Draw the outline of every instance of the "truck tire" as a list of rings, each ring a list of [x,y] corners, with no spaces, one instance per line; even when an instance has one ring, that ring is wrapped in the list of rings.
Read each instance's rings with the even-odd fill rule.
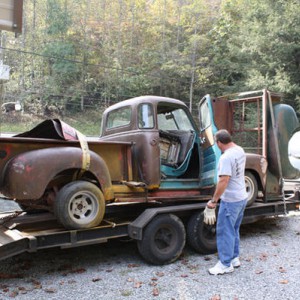
[[[204,218],[203,212],[198,212],[191,216],[188,222],[187,229],[187,240],[189,245],[197,252],[201,254],[212,254],[217,252],[216,233],[216,225],[208,225],[203,222]]]
[[[248,194],[247,201],[247,205],[248,207],[252,205],[255,201],[257,199],[258,191],[258,184],[256,179],[254,175],[249,171],[245,171],[245,181],[247,196]]]
[[[104,197],[100,189],[95,185],[86,181],[75,181],[68,184],[61,188],[56,197],[54,205],[54,213],[59,222],[67,229],[78,229],[91,228],[99,225],[103,218],[105,210],[105,202]]]
[[[152,264],[158,265],[167,264],[172,262],[176,260],[180,255],[185,245],[186,234],[184,225],[180,219],[176,216],[172,214],[167,214],[163,215],[160,215],[156,217],[145,227],[142,240],[138,240],[137,244],[139,252],[144,259],[148,262]]]

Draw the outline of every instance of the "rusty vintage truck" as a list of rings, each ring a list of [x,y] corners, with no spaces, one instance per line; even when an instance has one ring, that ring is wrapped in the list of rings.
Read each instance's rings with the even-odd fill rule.
[[[41,235],[34,224],[21,238],[18,234],[22,231],[24,220],[23,216],[3,228],[3,257],[8,257],[25,249],[72,245],[98,242],[116,236],[129,236],[138,241],[139,250],[143,257],[153,263],[165,263],[173,261],[179,256],[185,243],[185,236],[194,249],[202,253],[210,253],[216,250],[215,227],[203,224],[202,212],[206,202],[211,196],[217,180],[216,165],[221,154],[212,137],[218,128],[227,128],[232,134],[236,142],[244,147],[247,152],[245,179],[248,193],[248,207],[245,213],[245,219],[252,221],[265,216],[279,214],[299,207],[299,199],[287,203],[282,188],[284,178],[298,178],[300,173],[288,162],[287,143],[298,123],[295,111],[289,106],[281,103],[280,95],[267,90],[263,90],[215,98],[207,95],[198,102],[198,117],[193,117],[188,108],[182,101],[158,96],[144,96],[122,101],[106,109],[102,117],[100,137],[88,138],[60,120],[46,120],[31,130],[12,137],[0,137],[0,193],[8,200],[16,201],[25,211],[25,224],[34,219],[29,217],[31,212],[48,211],[46,218],[41,212],[39,222],[53,216],[60,226],[48,234],[44,228]],[[121,232],[113,234],[101,229],[107,220],[107,211],[117,207],[126,208],[116,214],[118,221],[122,216],[129,219],[120,226]],[[11,240],[7,236],[7,229],[14,229],[18,231],[14,252]],[[117,230],[116,222],[107,221],[112,230]],[[80,235],[86,242],[77,240],[76,234]],[[35,232],[34,238],[26,239]],[[27,245],[18,245],[25,240]]]
[[[232,134],[236,142],[245,148],[247,155],[247,160],[245,177],[250,205],[258,198],[265,202],[282,197],[281,178],[297,178],[298,172],[288,163],[287,144],[292,132],[298,125],[296,114],[290,106],[280,103],[280,95],[264,90],[213,99],[208,94],[199,102],[199,120],[195,121],[186,105],[179,100],[154,96],[144,96],[123,101],[106,109],[103,115],[100,138],[87,138],[60,120],[46,120],[31,130],[13,137],[0,139],[0,192],[8,199],[12,199],[26,209],[41,209],[53,212],[61,224],[70,229],[95,227],[102,222],[107,203],[166,203],[204,201],[209,198],[216,183],[216,164],[220,153],[212,137],[217,128],[227,128]]]

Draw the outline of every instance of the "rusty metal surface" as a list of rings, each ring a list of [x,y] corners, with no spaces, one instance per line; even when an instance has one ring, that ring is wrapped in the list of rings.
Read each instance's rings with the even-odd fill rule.
[[[287,150],[288,150],[288,142],[294,129],[298,126],[298,121],[294,111],[291,107],[279,104],[283,95],[266,90],[248,92],[224,96],[213,99],[213,104],[215,121],[218,128],[225,128],[231,133],[235,142],[241,146],[248,152],[246,165],[246,169],[250,169],[255,171],[260,179],[263,192],[273,199],[275,195],[281,196],[281,188],[278,183],[281,177],[296,178],[300,175],[298,171],[293,168],[289,162]],[[267,160],[268,164],[268,169],[262,168],[261,159]],[[257,154],[252,156],[250,153]]]
[[[56,175],[65,170],[80,170],[82,166],[82,152],[78,142],[31,138],[25,138],[14,137],[10,138],[0,138],[0,168],[1,172],[0,181],[1,190],[4,195],[8,197],[20,199],[39,199],[44,192],[47,185]],[[113,192],[111,188],[111,180],[132,180],[131,143],[126,143],[102,142],[95,140],[88,143],[91,150],[91,164],[89,171],[98,181],[108,199],[113,199]]]
[[[146,183],[149,189],[154,189],[159,187],[161,182],[160,165],[160,151],[159,142],[160,138],[159,133],[158,123],[156,118],[157,114],[158,105],[163,106],[164,102],[167,107],[182,108],[191,117],[187,107],[182,101],[170,98],[153,96],[143,96],[120,102],[110,107],[104,112],[102,120],[102,131],[100,139],[102,141],[117,141],[130,142],[134,143],[133,154],[135,158],[134,165],[134,171],[137,177],[135,180],[141,181]],[[114,128],[107,128],[106,124],[111,111],[125,107],[131,107],[131,119],[128,124]],[[153,129],[140,129],[137,118],[139,106],[143,104],[150,104],[153,106],[154,120]],[[195,124],[195,130],[197,133],[198,129]]]

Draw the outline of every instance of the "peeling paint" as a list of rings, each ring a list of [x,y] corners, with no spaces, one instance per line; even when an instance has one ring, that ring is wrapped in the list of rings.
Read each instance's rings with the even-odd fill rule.
[[[13,163],[12,166],[13,170],[17,173],[22,174],[25,170],[25,166],[24,164],[20,162],[15,162],[17,163]]]

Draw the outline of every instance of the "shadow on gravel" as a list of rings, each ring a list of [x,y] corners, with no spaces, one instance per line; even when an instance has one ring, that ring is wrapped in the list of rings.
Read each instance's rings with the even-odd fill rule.
[[[281,228],[280,220],[283,218],[277,217],[270,217],[258,221],[254,223],[247,224],[243,224],[240,229],[240,232],[241,236],[253,233],[265,233],[269,231],[278,230],[282,229]]]

